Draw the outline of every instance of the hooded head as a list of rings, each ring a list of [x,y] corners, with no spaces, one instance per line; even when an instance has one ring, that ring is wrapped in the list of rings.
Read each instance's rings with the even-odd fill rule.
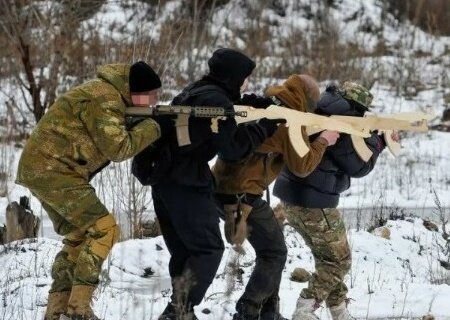
[[[300,75],[294,74],[289,77],[282,85],[268,87],[265,92],[265,96],[273,96],[280,100],[286,107],[303,112],[313,112],[316,104],[319,98],[319,88],[315,79],[309,75],[301,74]]]
[[[347,81],[341,86],[331,85],[327,86],[326,91],[322,94],[317,106],[317,113],[327,115],[364,116],[365,112],[370,108],[370,103],[372,102],[373,96],[366,88],[356,83]]]
[[[255,62],[244,54],[236,50],[227,48],[222,48],[215,51],[212,56],[208,61],[209,71],[208,76],[223,85],[226,90],[230,93],[233,98],[236,98],[240,96],[240,89],[246,78],[250,76],[256,65]]]

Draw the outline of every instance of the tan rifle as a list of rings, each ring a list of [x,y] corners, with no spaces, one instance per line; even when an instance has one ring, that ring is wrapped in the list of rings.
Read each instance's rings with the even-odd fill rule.
[[[175,124],[177,134],[178,146],[190,145],[189,131],[188,126],[190,116],[212,118],[212,123],[211,127],[213,132],[217,132],[217,118],[226,117],[234,117],[237,123],[244,123],[258,120],[262,118],[275,119],[285,119],[288,127],[289,137],[294,149],[299,156],[303,157],[309,152],[309,148],[303,138],[302,127],[309,127],[319,129],[319,131],[326,130],[332,130],[362,137],[369,137],[370,133],[362,130],[350,123],[346,123],[339,120],[310,113],[306,113],[283,107],[272,105],[265,109],[257,109],[249,106],[235,105],[234,107],[235,111],[227,111],[223,108],[203,106],[187,106],[165,105],[159,105],[152,107],[130,107],[126,108],[126,116],[139,117],[150,117],[160,115],[178,115]]]
[[[307,127],[320,131],[327,130],[331,130],[349,134],[364,138],[369,137],[370,133],[362,130],[353,124],[344,122],[337,119],[306,112],[302,112],[281,106],[275,105],[271,105],[265,109],[255,108],[248,106],[235,105],[234,107],[237,112],[246,112],[246,117],[235,116],[237,123],[241,123],[258,120],[262,118],[275,119],[285,119],[288,130],[289,137],[293,147],[296,152],[300,157],[303,157],[310,151],[306,143],[303,139],[302,128]]]
[[[398,155],[401,148],[400,144],[392,139],[392,135],[393,131],[407,131],[424,132],[428,131],[428,121],[434,118],[434,114],[429,114],[418,112],[408,112],[404,113],[374,115],[370,114],[363,117],[342,116],[336,115],[330,116],[330,117],[346,123],[350,123],[360,130],[368,132],[378,131],[379,134],[383,134],[386,144],[388,148],[394,156]],[[352,143],[359,157],[366,162],[371,158],[373,153],[366,144],[363,138],[360,136],[351,135]],[[323,130],[311,128],[307,128],[308,135],[313,135]]]

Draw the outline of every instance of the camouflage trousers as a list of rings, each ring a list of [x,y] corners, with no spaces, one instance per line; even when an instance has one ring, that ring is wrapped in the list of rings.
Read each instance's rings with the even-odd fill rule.
[[[314,257],[316,270],[313,274],[307,288],[303,289],[301,296],[306,299],[316,299],[320,301],[325,301],[328,307],[336,306],[343,302],[346,298],[348,290],[344,282],[344,278],[351,267],[351,251],[348,243],[345,226],[340,213],[336,208],[305,208],[297,206],[285,205],[285,211],[286,217],[289,223],[302,237],[310,248]]]
[[[50,292],[57,292],[70,291],[73,285],[87,285],[94,286],[98,284],[102,265],[113,246],[118,240],[120,231],[115,219],[107,210],[95,194],[95,190],[87,183],[86,185],[54,190],[32,189],[32,193],[38,198],[52,221],[56,232],[64,237],[63,241],[64,245],[61,251],[57,254],[53,263],[51,274],[53,279]]]

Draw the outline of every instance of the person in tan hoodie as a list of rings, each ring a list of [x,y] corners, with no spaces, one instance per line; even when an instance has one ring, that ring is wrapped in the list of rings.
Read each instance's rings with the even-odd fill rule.
[[[284,267],[287,255],[287,251],[282,230],[269,203],[261,198],[263,193],[279,174],[285,165],[298,176],[304,177],[311,173],[320,162],[327,147],[334,144],[340,135],[335,131],[324,131],[311,143],[303,129],[303,137],[297,137],[305,140],[311,151],[303,157],[299,157],[295,151],[288,136],[288,128],[284,125],[280,125],[277,131],[249,156],[243,160],[235,162],[227,162],[219,157],[212,169],[216,182],[216,198],[225,216],[225,233],[228,243],[238,246],[247,238],[255,250],[256,254],[256,264],[243,294],[237,302],[233,320],[284,320],[279,311],[279,299],[278,294],[282,271]],[[311,76],[293,74],[281,85],[273,86],[266,89],[265,95],[272,98],[275,104],[300,111],[313,111],[319,98],[319,88],[316,81]]]

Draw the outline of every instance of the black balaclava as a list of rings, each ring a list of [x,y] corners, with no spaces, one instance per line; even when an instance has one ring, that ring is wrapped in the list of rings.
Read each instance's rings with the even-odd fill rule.
[[[208,61],[208,65],[210,70],[207,77],[211,78],[223,85],[223,86],[234,100],[240,98],[240,88],[246,79],[252,72],[256,66],[255,62],[244,54],[236,50],[227,48],[222,48],[215,51],[212,56]]]

